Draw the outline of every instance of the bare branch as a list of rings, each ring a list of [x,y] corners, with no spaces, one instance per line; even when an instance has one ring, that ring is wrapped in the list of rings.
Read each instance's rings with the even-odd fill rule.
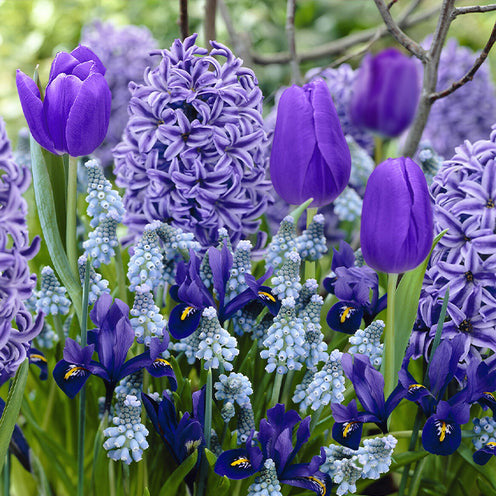
[[[321,45],[310,50],[299,53],[298,58],[300,62],[312,61],[343,53],[348,49],[358,44],[368,42],[376,36],[378,30],[380,33],[380,38],[386,36],[388,32],[386,26],[379,26],[348,35],[344,37]],[[291,61],[289,52],[284,52],[264,55],[252,52],[251,56],[254,63],[261,65],[280,64],[285,64]],[[398,19],[398,25],[404,29],[414,26],[431,18],[439,13],[439,7],[437,6],[430,9],[407,18],[404,16]]]
[[[394,20],[391,15],[384,0],[374,0],[375,3],[386,25],[388,30],[397,42],[422,61],[426,61],[426,52],[419,43],[416,42],[407,35],[398,25]]]
[[[290,62],[292,77],[292,82],[297,84],[301,84],[301,75],[299,67],[299,63],[297,57],[296,51],[295,32],[294,22],[296,5],[295,0],[287,0],[286,27],[286,34],[287,38],[290,57]]]
[[[387,9],[390,10],[393,6],[394,4],[398,2],[398,0],[391,0],[387,6]]]
[[[205,34],[207,46],[209,46],[209,42],[216,39],[216,20],[217,0],[206,0],[205,9]]]
[[[182,41],[189,36],[188,12],[188,0],[179,0],[180,4],[179,24],[181,35]]]
[[[378,29],[373,37],[369,41],[366,45],[356,51],[355,51],[337,59],[327,67],[337,67],[342,64],[356,57],[358,57],[368,52],[377,40],[378,41],[382,34],[380,29]]]
[[[452,19],[454,19],[459,15],[474,13],[483,13],[492,11],[496,10],[496,4],[489,4],[491,5],[479,6],[479,5],[456,8],[452,11]]]
[[[224,0],[217,0],[219,10],[226,27],[230,40],[230,44],[233,48],[237,56],[241,57],[246,65],[251,66],[253,62],[251,55],[249,34],[245,33],[238,33],[235,28],[234,24],[227,5]]]
[[[430,99],[432,103],[437,100],[445,97],[451,94],[468,82],[472,80],[477,71],[481,66],[488,56],[489,53],[496,41],[496,22],[487,43],[479,56],[472,67],[462,78],[455,82],[448,88],[442,91],[430,94]]]

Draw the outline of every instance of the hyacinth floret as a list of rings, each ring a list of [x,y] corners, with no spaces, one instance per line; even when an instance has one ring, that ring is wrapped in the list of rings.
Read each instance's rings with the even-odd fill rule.
[[[218,369],[221,363],[226,371],[231,371],[233,368],[232,361],[239,353],[237,346],[237,340],[232,336],[220,325],[218,318],[216,309],[213,307],[208,307],[203,310],[199,327],[197,331],[199,340],[198,349],[195,354],[196,358],[205,361],[204,365],[205,369],[213,368]]]
[[[472,439],[475,449],[478,450],[484,447],[487,443],[492,442],[496,442],[496,420],[492,417],[483,417],[481,418],[473,418],[472,421],[474,425],[473,430],[474,436]]]
[[[89,289],[88,300],[90,304],[94,304],[101,294],[106,293],[110,294],[110,289],[108,288],[109,282],[96,272],[90,263],[89,271],[90,269],[89,278]],[[86,268],[87,262],[87,256],[88,255],[84,254],[79,257],[78,262],[78,268],[80,281],[82,285],[84,285]]]
[[[218,227],[227,227],[234,241],[240,239],[241,235],[254,232],[260,224],[256,219],[265,211],[269,197],[270,183],[265,177],[266,161],[261,150],[266,139],[262,117],[262,93],[253,72],[242,66],[242,61],[234,56],[228,48],[213,40],[211,53],[195,45],[197,35],[193,35],[182,41],[176,39],[171,48],[155,53],[162,57],[157,67],[145,69],[144,84],[130,84],[129,120],[123,135],[123,140],[115,149],[117,184],[126,189],[124,203],[128,214],[125,221],[133,231],[140,232],[142,225],[155,219],[171,222],[175,226],[194,233],[197,240],[205,247],[216,241]]]
[[[371,364],[377,369],[381,366],[383,353],[383,345],[380,340],[385,327],[385,324],[381,319],[373,322],[363,330],[359,328],[349,339],[350,346],[349,353],[353,354],[357,353],[367,355],[370,359]]]
[[[335,213],[341,221],[354,222],[360,218],[363,200],[356,190],[350,187],[346,187],[339,197],[334,201],[334,211]]]
[[[306,390],[306,395],[302,399],[300,410],[306,410],[309,406],[313,411],[318,410],[321,406],[333,403],[341,403],[344,401],[345,379],[344,372],[341,363],[342,352],[336,349],[331,352],[327,361],[319,372],[314,375],[312,380]]]
[[[93,267],[99,268],[101,264],[107,265],[110,264],[111,260],[115,255],[115,249],[119,243],[117,237],[116,229],[120,221],[120,216],[111,209],[99,225],[94,230],[89,233],[88,240],[83,242],[83,247],[87,256],[90,256]]]
[[[268,247],[266,258],[266,265],[274,267],[276,269],[285,262],[284,258],[285,254],[297,249],[296,242],[297,235],[295,221],[291,215],[288,215],[281,221],[279,229],[275,236],[272,239]]]
[[[264,463],[264,465],[255,479],[254,483],[252,483],[248,489],[247,496],[282,496],[281,490],[281,486],[278,479],[274,461],[269,458]]]
[[[316,214],[308,227],[296,240],[296,246],[302,260],[315,261],[320,259],[327,251],[326,239],[324,233],[325,217],[321,214]]]
[[[146,225],[143,233],[134,248],[134,252],[130,259],[128,266],[128,278],[130,282],[129,289],[134,292],[137,287],[145,283],[153,290],[161,283],[163,259],[157,230],[162,225],[158,220]]]
[[[146,284],[135,287],[135,296],[133,306],[130,312],[131,316],[130,322],[135,332],[136,341],[141,344],[149,345],[151,338],[155,336],[161,338],[163,335],[167,322],[161,314],[159,309],[155,304],[154,298],[150,287]]]
[[[285,254],[283,264],[272,279],[272,288],[273,294],[277,296],[281,300],[285,298],[292,297],[295,301],[298,297],[302,286],[300,282],[300,272],[301,258],[297,251],[290,251]]]
[[[301,319],[297,318],[295,311],[295,299],[292,296],[282,299],[280,311],[267,331],[267,336],[263,342],[263,349],[260,354],[261,358],[268,361],[265,370],[270,373],[275,371],[279,374],[285,374],[290,370],[300,370],[306,357],[305,342],[305,331]]]
[[[221,374],[218,381],[214,386],[216,390],[215,397],[218,400],[222,400],[225,402],[237,403],[241,407],[251,404],[250,397],[253,393],[251,382],[244,374],[231,372],[229,375]]]
[[[46,315],[55,315],[60,314],[64,315],[69,313],[71,302],[66,295],[67,293],[65,287],[61,286],[52,268],[48,266],[44,266],[41,272],[41,282],[40,289],[36,293],[37,298],[36,305],[37,310],[42,312]]]

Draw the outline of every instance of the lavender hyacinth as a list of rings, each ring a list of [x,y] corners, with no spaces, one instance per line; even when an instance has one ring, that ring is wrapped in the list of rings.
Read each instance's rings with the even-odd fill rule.
[[[97,20],[83,28],[81,43],[91,48],[98,56],[107,70],[105,76],[112,94],[112,103],[109,128],[105,139],[102,144],[95,150],[94,155],[100,159],[103,167],[109,167],[113,162],[112,150],[119,142],[128,119],[127,109],[130,98],[128,84],[132,81],[142,84],[144,70],[151,62],[150,52],[157,48],[157,43],[148,29],[144,27],[132,26],[115,27],[111,22],[105,23]]]
[[[193,35],[182,41],[176,40],[170,50],[156,52],[163,57],[158,66],[145,71],[144,84],[130,84],[132,96],[129,106],[130,118],[125,130],[123,140],[115,149],[117,183],[126,189],[124,202],[127,213],[125,222],[133,232],[140,233],[145,225],[156,218],[193,233],[204,247],[215,242],[220,227],[227,227],[234,241],[240,238],[242,234],[255,232],[259,224],[256,219],[265,211],[269,197],[270,183],[265,179],[266,165],[262,147],[266,138],[262,118],[262,95],[253,72],[242,66],[242,61],[234,56],[229,49],[217,42],[212,42],[212,52],[195,45],[197,35]],[[217,58],[226,59],[221,64]]]
[[[26,221],[27,205],[22,195],[28,188],[30,181],[30,175],[27,167],[18,166],[13,159],[9,141],[6,135],[4,121],[0,117],[0,385],[14,375],[18,367],[27,356],[31,340],[41,331],[43,324],[43,317],[40,312],[34,322],[25,304],[36,285],[36,276],[30,274],[28,262],[38,251],[40,239],[36,237],[30,244]]]

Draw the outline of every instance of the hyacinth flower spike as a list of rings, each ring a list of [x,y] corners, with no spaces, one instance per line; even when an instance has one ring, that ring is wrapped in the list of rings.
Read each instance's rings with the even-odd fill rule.
[[[90,375],[95,375],[103,379],[106,389],[106,409],[110,406],[114,390],[120,380],[127,376],[144,368],[154,377],[168,376],[172,389],[176,390],[177,385],[171,365],[160,354],[167,349],[169,338],[167,333],[162,341],[157,338],[152,338],[148,349],[143,353],[131,359],[126,361],[128,352],[134,341],[134,331],[129,320],[129,306],[117,299],[112,304],[112,297],[104,293],[96,302],[90,314],[91,319],[99,328],[88,332],[88,339],[89,345],[82,348],[75,340],[67,339],[64,351],[63,359],[56,364],[53,373],[55,379],[60,388],[72,399],[79,392]],[[92,356],[95,351],[98,355],[99,361],[92,360]]]
[[[218,458],[214,469],[217,474],[235,480],[244,479],[259,472],[259,476],[253,486],[257,486],[259,482],[266,482],[275,485],[279,483],[307,489],[313,491],[320,496],[329,495],[331,484],[329,476],[319,471],[319,467],[325,462],[325,454],[322,447],[321,456],[314,456],[310,463],[292,464],[301,447],[310,439],[310,416],[302,420],[296,411],[290,410],[286,412],[284,404],[278,404],[267,412],[267,419],[262,419],[259,426],[258,440],[260,447],[253,444],[253,431],[248,439],[244,448],[225,451]],[[293,446],[293,432],[296,426],[301,421],[296,433],[296,440]]]

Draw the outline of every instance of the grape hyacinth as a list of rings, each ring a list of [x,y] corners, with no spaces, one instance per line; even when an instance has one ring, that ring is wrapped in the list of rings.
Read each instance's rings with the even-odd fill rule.
[[[262,118],[262,94],[253,72],[242,66],[242,61],[234,56],[228,48],[213,40],[211,53],[195,45],[197,35],[193,35],[182,41],[176,40],[170,49],[157,52],[162,58],[157,68],[146,68],[143,84],[130,83],[131,98],[128,110],[130,116],[121,142],[114,150],[117,184],[127,190],[123,200],[128,214],[124,221],[133,232],[141,233],[143,225],[156,219],[168,222],[193,234],[204,247],[216,241],[218,227],[228,227],[233,242],[256,230],[259,224],[256,220],[266,209],[269,197],[270,183],[265,179],[266,165],[262,147],[266,138]],[[223,64],[217,58],[225,59]]]
[[[281,300],[285,298],[292,297],[295,301],[298,297],[302,286],[300,282],[300,272],[301,258],[297,251],[291,251],[285,254],[285,259],[283,264],[272,279],[273,293],[275,295]]]
[[[317,294],[319,285],[316,279],[311,278],[306,280],[301,289],[298,297],[296,310],[299,312],[301,310],[311,301],[312,296]]]
[[[115,256],[115,249],[119,244],[116,231],[117,226],[120,222],[120,216],[111,210],[101,223],[92,231],[88,234],[88,240],[83,242],[83,247],[87,256],[90,256],[93,267],[99,268],[101,264],[108,265],[113,257]]]
[[[277,269],[284,261],[284,255],[292,251],[296,250],[296,227],[294,218],[288,214],[281,222],[278,231],[269,244],[267,254],[265,259],[267,266],[272,266]]]
[[[65,288],[61,286],[52,268],[48,266],[44,266],[41,272],[41,287],[36,293],[37,298],[36,305],[36,309],[46,315],[55,315],[60,314],[64,315],[69,313],[71,302],[66,295],[67,293]]]
[[[491,417],[485,417],[479,418],[475,417],[472,421],[474,425],[473,430],[474,436],[472,439],[472,441],[476,450],[481,449],[485,445],[490,442],[496,442],[496,421]]]
[[[161,314],[159,309],[155,304],[151,289],[146,283],[135,288],[135,296],[133,306],[130,312],[131,316],[130,322],[135,332],[136,341],[141,344],[149,345],[151,338],[155,336],[161,338],[167,323]]]
[[[324,337],[321,331],[320,319],[321,309],[323,305],[323,298],[317,294],[313,294],[310,301],[304,308],[298,316],[302,319],[305,330],[305,348],[307,352],[307,356],[305,362],[308,369],[313,369],[321,362],[326,362],[328,358],[327,349],[327,345],[324,341]]]
[[[248,287],[245,281],[245,274],[251,274],[251,255],[252,245],[250,241],[246,240],[241,240],[237,245],[233,255],[233,264],[231,269],[230,276],[227,286],[228,290],[227,297],[228,300],[245,290]]]
[[[256,435],[255,426],[254,414],[253,409],[251,403],[245,403],[240,409],[238,417],[237,430],[237,444],[240,445],[246,442],[252,432]]]
[[[110,294],[110,289],[108,288],[109,282],[105,279],[103,279],[102,275],[97,273],[91,264],[90,264],[89,268],[90,272],[89,277],[89,289],[88,298],[89,304],[94,304],[101,294],[106,293]],[[79,257],[78,262],[79,276],[81,284],[84,285],[86,268],[87,262],[87,256],[88,255],[84,254]]]
[[[253,393],[251,382],[246,376],[240,373],[231,372],[228,377],[224,374],[219,375],[219,381],[215,383],[215,398],[218,400],[222,400],[225,402],[236,403],[241,407],[251,404],[250,397]]]
[[[281,490],[281,486],[277,477],[274,461],[271,459],[267,459],[264,463],[264,465],[259,474],[255,479],[254,483],[249,486],[247,496],[282,496]]]
[[[354,222],[360,218],[363,200],[357,192],[353,188],[347,187],[339,197],[335,200],[334,209],[335,213],[341,221]]]
[[[324,233],[324,227],[325,219],[322,214],[316,214],[312,220],[309,227],[296,240],[296,246],[302,260],[316,261],[322,257],[327,251],[326,239]]]
[[[128,117],[127,109],[130,98],[128,86],[131,81],[142,84],[144,70],[151,63],[150,52],[157,48],[157,42],[147,28],[130,25],[118,27],[109,22],[104,23],[98,20],[83,27],[81,43],[89,47],[96,53],[106,69],[105,77],[112,93],[112,101],[109,128],[104,141],[95,151],[94,155],[101,160],[103,167],[108,167],[113,163],[112,149],[120,142]]]
[[[383,343],[381,343],[381,337],[385,327],[385,323],[381,320],[376,320],[363,330],[359,328],[352,337],[350,335],[349,342],[351,346],[348,352],[355,355],[357,353],[367,355],[370,359],[370,361],[374,367],[378,369],[381,365],[383,352]]]
[[[433,179],[443,164],[444,158],[437,153],[432,146],[430,142],[425,140],[420,142],[417,152],[417,160],[419,164],[422,168],[426,177],[428,184],[432,184]]]

